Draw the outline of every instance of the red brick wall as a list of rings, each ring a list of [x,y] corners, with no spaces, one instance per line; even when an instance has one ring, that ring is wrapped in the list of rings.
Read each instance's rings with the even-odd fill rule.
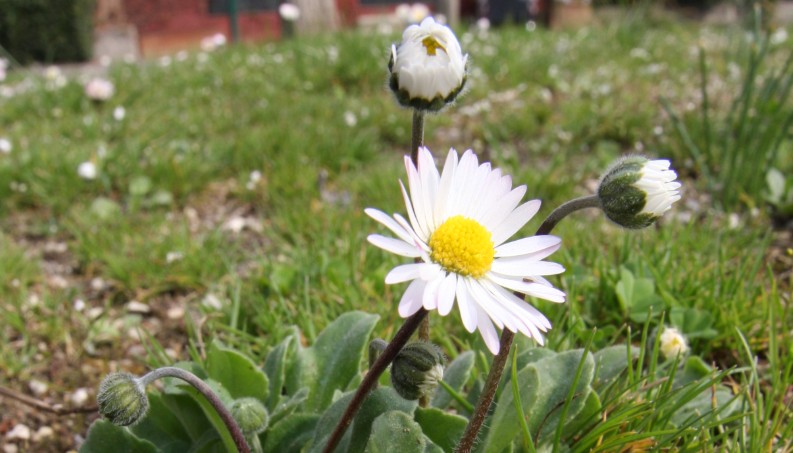
[[[209,0],[123,0],[126,20],[137,28],[141,43],[141,48],[144,55],[160,54],[197,47],[200,43],[201,38],[221,32],[230,38],[230,27],[228,17],[224,15],[209,14]],[[243,41],[258,41],[277,38],[280,34],[280,26],[277,12],[240,12],[238,18],[240,36]]]

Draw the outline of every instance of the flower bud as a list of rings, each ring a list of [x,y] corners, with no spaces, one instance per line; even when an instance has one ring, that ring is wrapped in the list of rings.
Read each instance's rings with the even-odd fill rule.
[[[408,400],[415,400],[432,392],[443,377],[445,358],[439,347],[431,343],[425,342],[416,342],[407,345],[398,353],[391,367],[391,379],[393,387],[399,395]]]
[[[111,373],[101,382],[97,398],[100,414],[114,424],[121,426],[130,426],[140,421],[147,412],[149,404],[144,384],[141,380],[128,373]]]
[[[449,27],[436,23],[432,17],[427,17],[418,25],[412,25],[406,28],[403,34],[402,41],[398,46],[392,45],[391,58],[388,65],[390,73],[389,85],[401,105],[421,110],[437,111],[453,101],[462,90],[466,81],[466,71],[467,55],[463,55],[457,38]]]
[[[672,360],[679,356],[685,355],[689,350],[686,339],[679,331],[678,329],[671,327],[665,327],[661,333],[659,340],[660,343],[659,348],[661,353],[666,360]]]
[[[265,407],[258,399],[251,397],[245,397],[233,401],[230,407],[231,414],[245,436],[257,435],[262,432],[268,427],[269,419],[269,415]]]
[[[681,198],[679,191],[681,184],[676,181],[677,174],[669,168],[670,164],[669,160],[649,160],[640,156],[630,156],[620,160],[602,177],[598,190],[598,196],[603,210],[609,219],[625,228],[640,229],[649,226],[670,209],[673,203]]]

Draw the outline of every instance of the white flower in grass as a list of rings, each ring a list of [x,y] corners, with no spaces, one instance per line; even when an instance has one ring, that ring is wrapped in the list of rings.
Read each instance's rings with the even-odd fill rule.
[[[95,101],[105,101],[111,98],[115,91],[114,85],[111,81],[101,78],[94,78],[85,85],[85,93],[88,98]]]
[[[92,161],[87,161],[80,164],[77,171],[79,176],[84,179],[89,180],[97,179],[98,171],[96,166]]]
[[[409,221],[397,213],[390,217],[377,209],[365,209],[368,215],[391,230],[398,238],[374,234],[367,237],[370,243],[387,251],[409,258],[420,258],[420,262],[401,265],[389,271],[385,281],[389,284],[411,281],[400,301],[398,310],[401,317],[409,317],[420,309],[437,310],[442,317],[450,313],[456,300],[464,327],[470,332],[478,329],[488,348],[495,354],[499,349],[499,338],[494,325],[534,338],[541,345],[544,341],[542,334],[552,327],[544,315],[512,291],[556,302],[565,302],[565,294],[551,285],[543,276],[558,274],[565,270],[560,264],[542,260],[560,247],[560,239],[550,235],[528,237],[511,242],[505,242],[530,220],[540,208],[540,201],[535,199],[519,205],[527,186],[512,187],[512,180],[499,169],[492,169],[489,163],[479,164],[476,155],[469,150],[460,158],[455,150],[451,149],[440,175],[429,150],[423,147],[419,151],[418,166],[414,166],[409,157],[404,157],[408,174],[409,192],[401,185]]]
[[[619,161],[604,175],[598,188],[598,196],[603,210],[609,219],[624,227],[634,229],[645,228],[653,223],[671,208],[672,204],[681,198],[680,191],[681,184],[676,180],[677,176],[676,172],[670,168],[670,162],[666,160],[649,160],[640,156],[630,156]]]
[[[122,106],[118,106],[114,109],[113,114],[113,118],[117,121],[121,121],[125,118],[126,114],[126,109]]]
[[[462,54],[459,42],[449,27],[436,23],[432,17],[427,17],[418,25],[411,25],[405,29],[400,46],[393,46],[389,69],[391,73],[389,84],[397,99],[402,105],[419,109],[436,111],[453,101],[463,88],[466,81],[466,65],[468,56]]]
[[[12,142],[8,139],[4,137],[0,137],[0,154],[10,154],[13,148]]]
[[[289,22],[293,22],[298,20],[300,16],[300,11],[299,7],[291,3],[283,3],[278,7],[279,14],[283,20]]]
[[[679,331],[678,329],[671,327],[665,327],[660,336],[660,350],[665,359],[671,360],[679,356],[685,355],[689,350],[686,339]]]

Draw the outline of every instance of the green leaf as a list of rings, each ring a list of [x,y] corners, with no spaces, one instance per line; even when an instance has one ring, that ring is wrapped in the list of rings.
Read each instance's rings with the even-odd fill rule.
[[[313,345],[308,348],[298,348],[295,361],[287,374],[286,385],[288,393],[292,394],[302,387],[310,388],[304,409],[310,412],[320,411],[330,405],[335,389],[345,390],[359,372],[359,367],[371,333],[379,316],[355,311],[343,314],[322,331]]]
[[[130,182],[129,187],[129,192],[131,196],[136,197],[141,197],[145,195],[151,191],[152,187],[152,181],[146,176],[138,176],[133,178]]]
[[[611,346],[603,349],[594,354],[596,369],[595,377],[593,381],[593,386],[597,389],[601,388],[609,384],[621,374],[628,367],[628,352],[625,344]],[[640,351],[638,347],[630,346],[631,350],[631,357],[635,358],[639,356]]]
[[[192,442],[191,437],[179,417],[166,406],[164,400],[170,397],[157,392],[150,392],[148,396],[150,407],[146,416],[137,424],[131,427],[130,431],[140,438],[145,439],[155,444],[161,453],[180,453],[188,450]]]
[[[511,391],[502,391],[493,414],[487,423],[490,427],[481,451],[488,452],[501,452],[510,445],[515,437],[520,431],[519,421],[515,419],[514,397]],[[520,392],[520,397],[523,404],[524,412],[531,413],[532,409],[531,404],[538,398],[539,384],[539,373],[536,367],[530,365],[517,372],[518,385]]]
[[[222,441],[227,451],[235,451],[236,446],[226,426],[215,409],[203,395],[191,385],[185,384],[178,386],[196,402],[203,412],[204,416],[208,419],[215,431]],[[219,398],[224,406],[228,407],[233,399],[228,391],[218,382],[210,379],[204,381]]]
[[[295,327],[289,336],[288,336],[269,352],[265,360],[264,371],[268,377],[270,383],[269,396],[267,404],[268,409],[272,413],[279,403],[284,392],[284,381],[289,359],[294,356],[295,346],[299,337],[299,333]]]
[[[675,389],[682,387],[688,384],[707,377],[710,376],[713,370],[700,356],[692,356],[687,358],[680,371],[677,372],[673,387]]]
[[[574,419],[583,408],[591,389],[590,385],[594,376],[595,362],[592,354],[583,355],[583,350],[579,349],[549,356],[527,365],[517,373],[520,396],[524,411],[528,416],[528,425],[534,440],[537,444],[551,439],[550,434],[554,432],[560,416],[560,411],[572,386],[580,360],[584,360],[581,376],[575,388],[575,396],[568,409],[565,424]],[[512,391],[503,391],[499,397],[496,409],[488,423],[491,427],[486,439],[483,452],[500,452],[509,446],[519,431],[519,424],[515,417],[515,411]]]
[[[215,339],[208,350],[206,368],[210,378],[220,383],[230,394],[233,399],[245,397],[253,397],[266,403],[269,390],[269,383],[266,374],[258,368],[254,362],[239,351],[223,346]]]
[[[100,419],[93,423],[89,431],[86,439],[80,449],[80,453],[104,453],[110,451],[121,453],[155,453],[159,450],[150,442],[139,438],[125,428],[114,425],[105,419]]]
[[[621,279],[617,284],[615,290],[618,300],[624,312],[633,321],[639,323],[645,322],[651,309],[653,314],[660,314],[664,309],[663,301],[655,292],[654,280],[647,278],[636,278],[626,267],[621,267],[620,273]]]
[[[390,387],[379,387],[371,392],[362,405],[352,424],[339,444],[337,451],[351,453],[363,452],[369,439],[373,421],[382,414],[389,411],[396,410],[412,414],[418,404],[414,401],[409,401],[402,398]],[[314,441],[310,452],[321,452],[336,425],[352,399],[354,392],[348,392],[332,404],[321,417],[317,425]]]
[[[288,416],[296,410],[306,399],[309,393],[307,388],[302,388],[289,398],[284,400],[273,409],[270,416],[270,423],[276,423],[281,419]]]
[[[705,420],[712,411],[717,410],[720,418],[725,418],[739,410],[741,406],[739,399],[735,398],[732,392],[726,387],[719,384],[714,392],[711,388],[708,388],[678,409],[671,417],[671,423],[678,427],[681,426],[694,419],[701,417]],[[695,429],[700,428],[702,424],[698,421],[690,425]]]
[[[452,452],[462,435],[468,423],[468,419],[436,408],[417,408],[414,415],[416,421],[421,427],[424,434],[445,452]]]
[[[710,312],[694,308],[690,308],[674,307],[670,312],[670,322],[681,330],[689,339],[698,338],[710,339],[714,338],[718,335],[718,331],[713,328],[714,320]]]
[[[398,411],[389,411],[379,416],[372,425],[371,433],[365,451],[369,453],[390,453],[394,452],[407,453],[421,453],[425,451],[426,441],[422,433],[421,427],[408,414]]]
[[[301,413],[291,415],[281,420],[270,427],[266,433],[266,439],[263,445],[264,452],[278,453],[285,452],[298,452],[302,450],[304,446],[308,444],[314,436],[314,430],[321,416],[313,414],[306,414]]]
[[[466,351],[460,355],[445,368],[443,379],[453,389],[460,392],[469,378],[474,365],[475,355],[473,351]],[[443,409],[449,406],[452,400],[451,394],[439,386],[431,402],[432,406]]]

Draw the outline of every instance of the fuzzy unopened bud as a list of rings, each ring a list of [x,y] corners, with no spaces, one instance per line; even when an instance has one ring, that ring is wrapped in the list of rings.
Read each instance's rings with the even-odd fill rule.
[[[255,398],[251,397],[245,397],[233,401],[229,409],[232,416],[245,436],[249,436],[256,435],[264,431],[268,427],[269,421],[269,415],[263,404]]]
[[[425,342],[416,342],[407,345],[398,353],[391,367],[391,381],[396,392],[405,399],[416,400],[423,396],[431,394],[438,385],[439,381],[442,380],[445,362],[445,357],[439,347],[431,343]]]
[[[639,229],[649,226],[670,209],[672,204],[681,198],[679,190],[681,184],[676,181],[677,175],[670,167],[669,160],[649,160],[640,156],[629,156],[619,161],[608,170],[601,180],[598,190],[598,195],[603,211],[610,220],[626,228]]]
[[[112,373],[105,377],[100,386],[97,398],[100,414],[114,424],[121,426],[130,426],[140,421],[148,411],[149,405],[144,383],[140,379],[129,373]]]

